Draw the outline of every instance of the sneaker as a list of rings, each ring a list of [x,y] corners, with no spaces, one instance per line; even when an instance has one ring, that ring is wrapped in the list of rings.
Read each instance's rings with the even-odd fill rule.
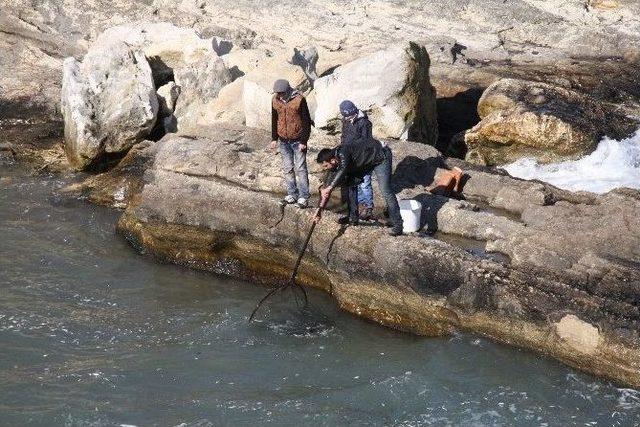
[[[392,236],[399,236],[403,234],[403,232],[402,228],[396,227],[395,226],[389,231],[389,235]]]
[[[282,206],[290,204],[296,203],[296,199],[294,196],[288,195],[287,195],[279,202]]]
[[[307,208],[308,206],[308,199],[302,198],[298,198],[296,205],[298,208],[303,209]]]
[[[344,217],[341,217],[337,220],[338,224],[345,225],[349,224],[347,225],[357,226],[359,223],[358,219],[353,220],[351,219],[347,216],[342,216]]]

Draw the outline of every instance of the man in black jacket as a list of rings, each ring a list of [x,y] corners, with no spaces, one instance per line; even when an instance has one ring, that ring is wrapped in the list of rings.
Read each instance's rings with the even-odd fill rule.
[[[385,200],[393,226],[390,235],[397,236],[402,234],[403,224],[397,199],[391,188],[392,158],[391,150],[387,146],[383,146],[379,141],[370,138],[355,144],[346,144],[333,149],[324,149],[319,152],[316,160],[324,170],[335,170],[332,181],[321,190],[321,208],[325,207],[334,188],[338,186],[349,186],[349,213],[348,222],[355,226],[358,222],[357,191],[356,184],[362,182],[362,177],[375,172],[380,190]],[[314,221],[319,222],[321,218],[319,209]]]
[[[365,112],[359,110],[353,102],[349,100],[345,100],[340,103],[339,108],[342,118],[341,145],[355,143],[372,138],[372,124]],[[358,204],[364,205],[365,209],[365,213],[360,218],[364,220],[369,220],[373,218],[374,201],[373,198],[373,190],[371,182],[371,175],[368,174],[362,177],[362,182],[357,186]],[[346,194],[342,198],[347,199]]]

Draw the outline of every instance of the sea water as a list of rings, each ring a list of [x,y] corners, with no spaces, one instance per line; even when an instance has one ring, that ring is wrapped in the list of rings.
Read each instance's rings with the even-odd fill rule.
[[[60,197],[59,189],[66,184],[57,177],[32,177],[15,168],[0,165],[0,426],[177,426],[186,427],[258,425],[291,426],[514,426],[631,426],[640,424],[640,392],[571,369],[554,360],[465,333],[433,339],[398,332],[339,311],[332,299],[322,292],[310,292],[310,310],[301,313],[290,294],[271,300],[256,323],[248,324],[249,313],[268,289],[247,282],[159,263],[150,256],[138,253],[114,230],[119,212]]]

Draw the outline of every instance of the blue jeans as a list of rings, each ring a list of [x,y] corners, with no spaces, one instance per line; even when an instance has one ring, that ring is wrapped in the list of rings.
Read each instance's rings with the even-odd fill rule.
[[[372,178],[370,174],[363,176],[363,181],[358,187],[358,201],[363,204],[368,208],[374,208],[373,191],[372,184],[371,182]]]
[[[298,198],[303,198],[307,199],[310,197],[307,165],[306,160],[306,152],[300,152],[300,141],[280,139],[278,149],[282,157],[282,163],[284,176],[288,195]]]
[[[374,168],[373,171],[377,179],[379,189],[382,194],[389,212],[389,216],[395,229],[402,229],[403,223],[400,213],[399,205],[391,186],[392,164],[392,154],[389,147],[384,147],[385,160]],[[353,186],[348,189],[349,199],[349,216],[352,221],[358,218],[358,186]]]

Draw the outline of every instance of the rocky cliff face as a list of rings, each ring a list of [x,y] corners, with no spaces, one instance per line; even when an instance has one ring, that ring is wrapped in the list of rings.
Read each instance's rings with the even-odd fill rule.
[[[317,72],[320,76],[332,68],[397,43],[415,41],[425,46],[431,58],[431,81],[438,94],[440,138],[438,148],[446,149],[453,135],[477,124],[476,103],[483,90],[502,76],[543,82],[588,93],[598,99],[617,102],[622,110],[637,116],[640,91],[637,75],[640,5],[633,0],[599,1],[592,0],[550,1],[519,0],[507,3],[497,0],[415,1],[363,2],[351,4],[335,1],[321,2],[302,0],[256,2],[243,0],[232,4],[219,0],[203,0],[128,2],[115,0],[106,4],[90,0],[72,0],[63,4],[52,0],[38,2],[2,0],[0,4],[0,47],[4,53],[0,61],[0,93],[0,114],[5,117],[19,117],[36,113],[59,114],[62,61],[67,56],[82,57],[101,32],[116,25],[142,20],[170,22],[181,27],[192,28],[204,39],[215,37],[218,53],[222,54],[232,46],[266,53],[270,56],[287,55],[297,46],[314,45],[318,53]]]

